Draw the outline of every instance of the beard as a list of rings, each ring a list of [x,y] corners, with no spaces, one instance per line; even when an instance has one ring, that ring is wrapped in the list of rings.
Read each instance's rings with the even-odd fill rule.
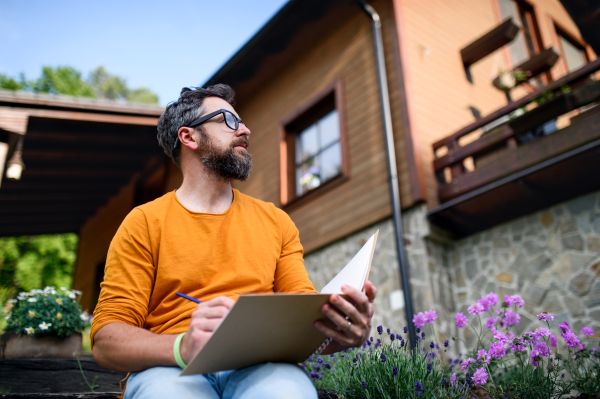
[[[252,166],[252,157],[248,152],[244,151],[240,154],[236,154],[235,150],[235,146],[242,144],[249,145],[249,138],[241,138],[235,141],[225,150],[220,149],[214,142],[205,132],[201,131],[201,140],[198,152],[198,156],[202,163],[214,176],[227,181],[234,180],[244,181],[249,177]]]

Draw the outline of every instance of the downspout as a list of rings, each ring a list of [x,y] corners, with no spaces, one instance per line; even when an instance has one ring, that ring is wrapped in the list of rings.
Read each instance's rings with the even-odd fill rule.
[[[386,145],[389,176],[389,180],[395,235],[399,264],[401,285],[403,289],[406,320],[408,324],[408,331],[411,348],[416,348],[416,341],[415,330],[411,324],[413,313],[413,307],[406,256],[404,245],[401,209],[394,141],[386,71],[385,66],[384,53],[381,29],[381,20],[374,8],[363,0],[356,0],[366,14],[368,15],[372,22],[373,37],[377,67],[380,97],[382,108],[383,127]]]

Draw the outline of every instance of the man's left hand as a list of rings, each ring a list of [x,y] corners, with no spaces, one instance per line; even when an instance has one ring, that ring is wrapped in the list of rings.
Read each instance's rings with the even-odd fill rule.
[[[346,347],[358,347],[367,339],[371,328],[371,321],[374,310],[373,302],[376,294],[376,289],[370,281],[366,281],[364,287],[364,293],[352,287],[346,285],[342,286],[342,291],[346,297],[336,294],[331,295],[328,303],[321,307],[323,314],[329,319],[325,322],[317,321],[314,326],[322,333],[336,341],[340,350]]]

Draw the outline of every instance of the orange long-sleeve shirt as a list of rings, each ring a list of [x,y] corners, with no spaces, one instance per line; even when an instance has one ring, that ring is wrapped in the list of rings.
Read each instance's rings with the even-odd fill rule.
[[[191,315],[198,305],[176,295],[178,290],[202,301],[223,295],[236,299],[240,293],[275,292],[315,292],[304,267],[303,252],[297,229],[287,214],[271,204],[251,198],[233,189],[234,200],[228,210],[221,214],[198,213],[190,211],[179,202],[173,191],[151,202],[133,209],[120,226],[109,248],[99,302],[95,309],[91,332],[92,344],[95,333],[103,326],[112,322],[120,322],[144,328],[156,333],[178,333],[187,331]]]

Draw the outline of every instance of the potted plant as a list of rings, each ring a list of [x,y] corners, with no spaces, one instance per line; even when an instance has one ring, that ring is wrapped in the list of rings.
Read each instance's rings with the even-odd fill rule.
[[[82,348],[82,338],[80,332],[89,326],[91,317],[80,309],[79,298],[82,292],[63,288],[47,287],[43,290],[37,289],[26,292],[21,292],[16,298],[9,301],[13,305],[7,317],[6,333],[2,335],[0,345],[0,357],[13,359],[34,358],[70,358],[75,351],[80,353]]]

